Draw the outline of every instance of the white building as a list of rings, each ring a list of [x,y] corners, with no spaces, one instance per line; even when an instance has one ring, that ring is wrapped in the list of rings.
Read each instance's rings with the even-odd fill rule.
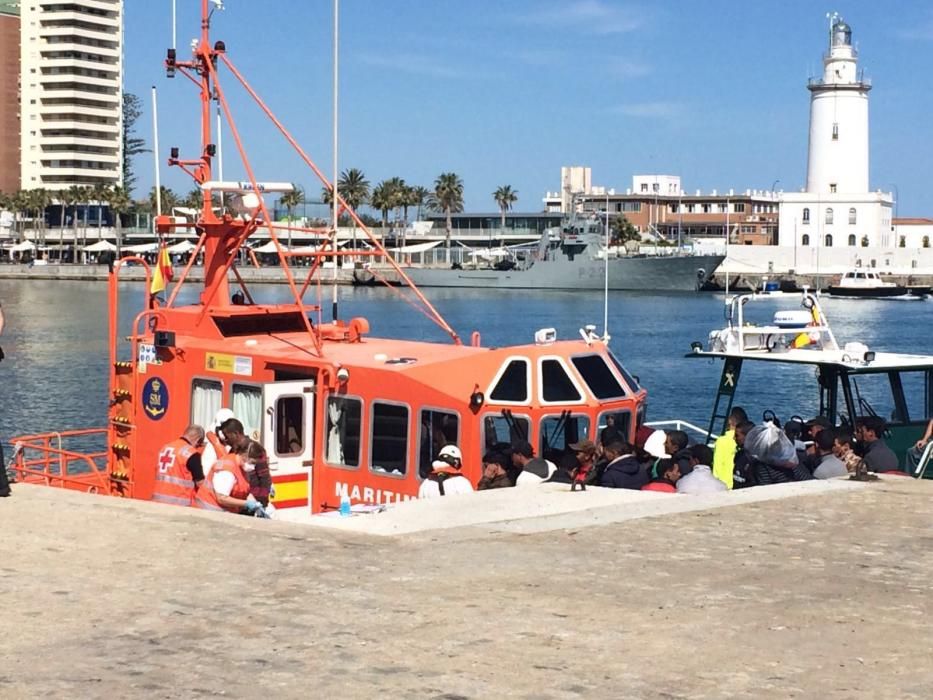
[[[893,198],[890,194],[869,190],[869,142],[868,97],[871,85],[859,71],[849,25],[834,16],[831,24],[828,53],[823,56],[823,77],[810,79],[808,86],[811,96],[807,180],[806,190],[798,193],[781,193],[778,245],[791,247],[854,248],[893,248],[897,243],[892,227]],[[827,259],[836,259],[840,257],[831,255]]]
[[[591,194],[593,190],[591,182],[591,168],[584,166],[562,166],[561,171],[561,190],[557,192],[547,192],[544,198],[545,211],[567,213],[571,211],[573,196],[579,194]]]
[[[21,185],[24,189],[43,188],[51,190],[64,189],[72,185],[121,184],[122,174],[123,1],[116,0],[22,0],[21,7],[20,80],[21,88]]]

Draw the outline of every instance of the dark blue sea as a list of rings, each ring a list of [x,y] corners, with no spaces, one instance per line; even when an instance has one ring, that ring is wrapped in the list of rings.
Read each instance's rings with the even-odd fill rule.
[[[107,399],[107,284],[99,282],[0,281],[0,295],[7,326],[0,341],[7,358],[0,363],[0,437],[70,428],[103,426]],[[723,296],[708,294],[666,294],[615,292],[609,296],[609,328],[612,348],[649,391],[649,420],[679,418],[706,426],[721,368],[719,361],[684,359],[692,341],[705,341],[710,330],[725,326]],[[427,295],[467,343],[473,330],[480,331],[483,345],[530,343],[536,329],[555,327],[560,338],[579,338],[579,328],[591,322],[602,332],[603,296],[598,293],[456,290],[426,290]],[[875,350],[927,353],[933,351],[933,301],[884,301],[824,299],[823,305],[840,342],[859,340]],[[755,418],[767,408],[781,416],[813,414],[819,404],[813,368],[789,368],[767,363],[746,363],[736,400]],[[343,287],[339,291],[341,317],[368,316],[374,336],[405,337],[443,341],[444,334],[390,290]],[[141,285],[126,288],[120,314],[125,335],[143,300]],[[750,303],[753,317],[763,322],[796,299],[786,298]],[[286,300],[289,294],[287,287],[267,286],[254,289],[260,300]]]

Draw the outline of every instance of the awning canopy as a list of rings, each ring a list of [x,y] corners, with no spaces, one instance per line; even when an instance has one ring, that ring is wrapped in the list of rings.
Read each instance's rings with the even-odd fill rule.
[[[36,246],[33,242],[26,240],[28,241],[23,241],[11,247],[10,250],[12,252],[23,252],[25,251],[34,250]]]
[[[140,253],[150,253],[158,250],[158,244],[154,243],[150,243],[148,244],[140,244],[122,247],[123,252]]]
[[[184,254],[193,251],[197,246],[186,239],[180,242],[170,246],[167,249],[170,254]]]
[[[97,252],[114,251],[116,250],[116,246],[108,241],[102,240],[83,248],[83,252]]]
[[[439,241],[434,241],[409,245],[391,249],[390,252],[394,253],[409,254],[416,254],[425,252],[434,248],[442,244],[444,241],[438,240]]]

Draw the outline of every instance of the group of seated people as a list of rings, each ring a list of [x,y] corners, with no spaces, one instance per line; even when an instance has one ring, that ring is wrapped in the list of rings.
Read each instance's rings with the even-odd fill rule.
[[[699,443],[690,445],[686,432],[653,430],[640,425],[633,444],[611,426],[601,431],[599,444],[585,439],[570,444],[551,461],[535,455],[532,446],[524,440],[490,446],[483,458],[483,472],[475,490],[534,485],[546,482],[571,484],[573,489],[587,485],[669,493],[700,494],[786,482],[852,476],[863,479],[866,473],[899,471],[897,456],[884,442],[885,420],[872,415],[857,419],[854,432],[836,427],[822,415],[806,422],[791,420],[782,429],[776,420],[757,425],[749,421],[745,410],[735,406],[728,416],[726,433],[717,439],[713,448]],[[419,499],[474,491],[473,485],[462,473],[462,455],[457,445],[445,445],[432,463],[432,471],[420,486]],[[933,420],[929,433],[913,449],[918,452],[933,433]]]

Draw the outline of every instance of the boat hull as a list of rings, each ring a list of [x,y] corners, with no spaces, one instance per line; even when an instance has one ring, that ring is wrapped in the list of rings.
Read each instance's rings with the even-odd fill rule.
[[[907,297],[926,298],[930,293],[930,287],[906,287],[898,285],[887,287],[872,287],[858,288],[835,286],[828,287],[827,292],[832,296],[853,298],[880,299],[886,298]]]
[[[601,260],[563,260],[538,262],[524,270],[499,271],[492,269],[406,268],[405,272],[417,286],[426,287],[579,290],[603,290],[605,283],[605,263]],[[609,289],[628,291],[696,291],[699,282],[705,281],[722,262],[723,256],[701,255],[697,256],[667,256],[618,258],[609,260]],[[698,274],[702,270],[702,280]]]

